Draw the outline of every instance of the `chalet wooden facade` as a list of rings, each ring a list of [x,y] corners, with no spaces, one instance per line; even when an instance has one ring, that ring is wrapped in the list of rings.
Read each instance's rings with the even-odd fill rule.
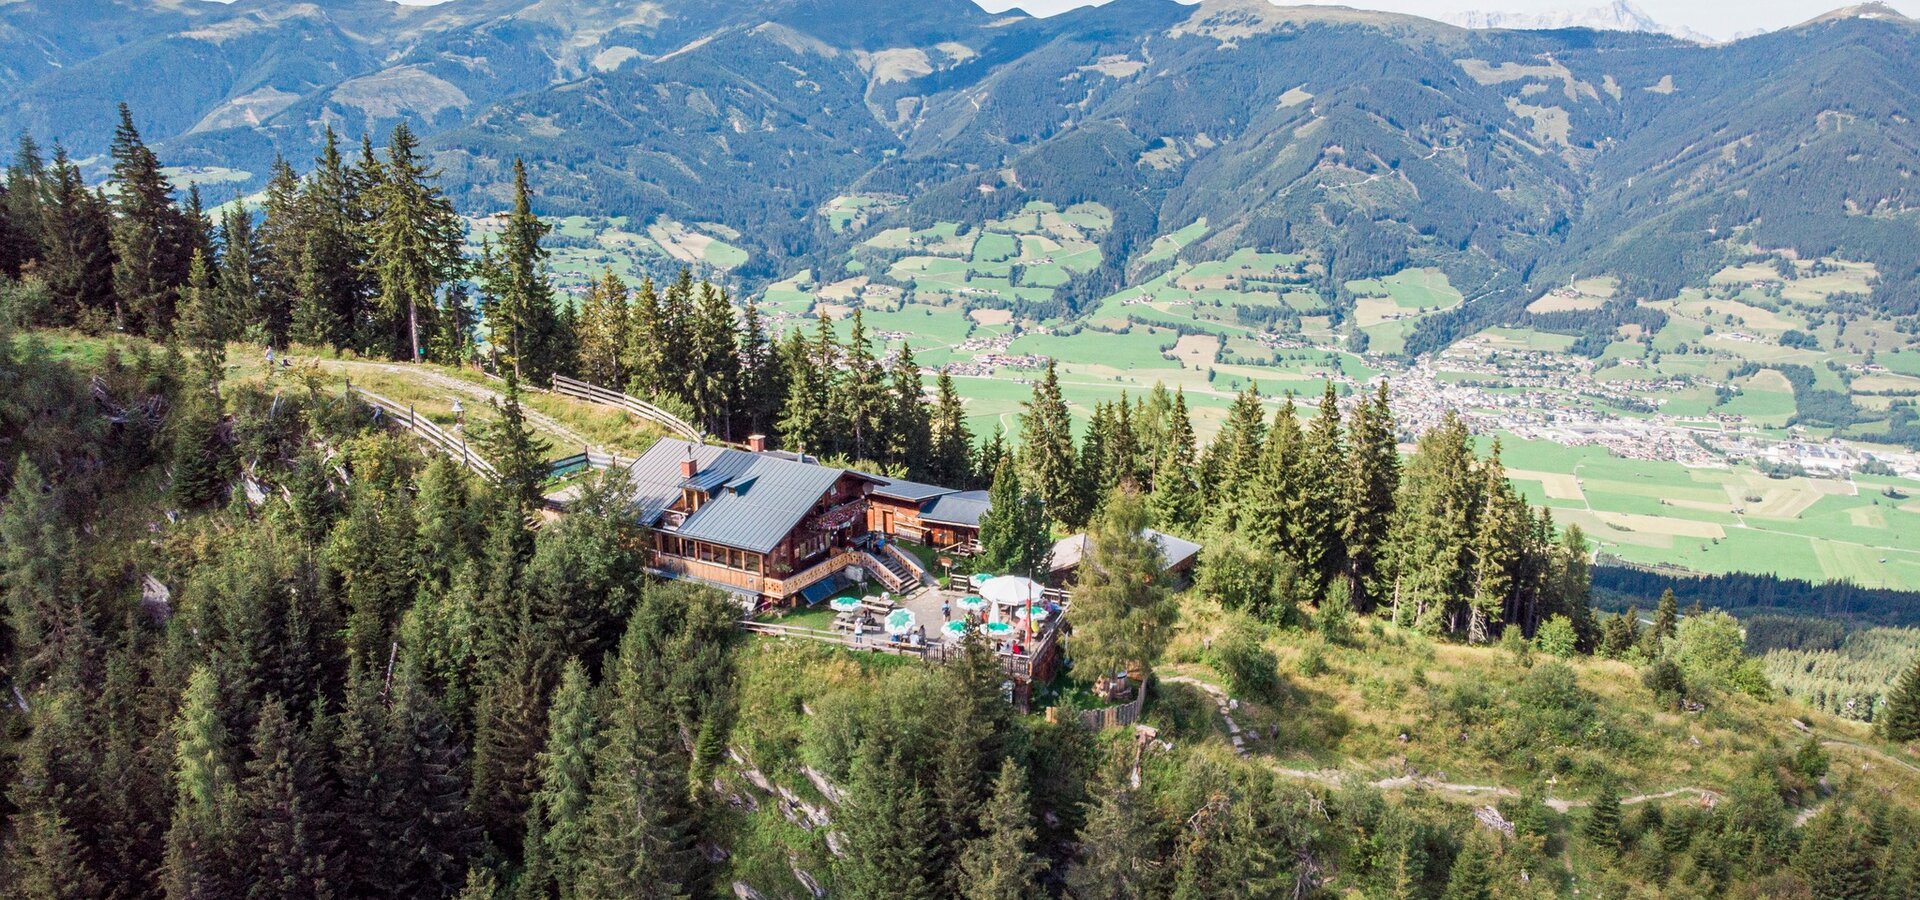
[[[646,531],[653,570],[664,576],[702,582],[758,600],[789,601],[856,566],[897,592],[913,588],[900,573],[909,567],[903,554],[870,539],[875,536],[945,547],[977,539],[979,513],[985,512],[985,495],[903,481],[824,465],[798,454],[717,447],[665,438],[628,468],[636,514]]]

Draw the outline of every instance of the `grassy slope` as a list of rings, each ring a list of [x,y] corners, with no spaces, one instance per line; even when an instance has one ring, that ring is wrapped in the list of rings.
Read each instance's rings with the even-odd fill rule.
[[[1248,755],[1236,757],[1217,700],[1203,685],[1220,685],[1226,676],[1211,666],[1209,648],[1231,621],[1213,604],[1188,594],[1179,631],[1164,660],[1144,718],[1172,748],[1151,751],[1148,772],[1198,764],[1263,767],[1312,790],[1338,791],[1342,785],[1372,784],[1391,797],[1452,806],[1460,818],[1533,785],[1545,785],[1559,844],[1574,848],[1563,857],[1568,883],[1584,882],[1613,861],[1593,859],[1572,837],[1601,775],[1614,775],[1630,809],[1645,803],[1694,804],[1704,792],[1722,797],[1766,752],[1796,747],[1805,737],[1793,721],[1807,723],[1827,744],[1835,784],[1854,778],[1854,789],[1885,790],[1899,802],[1920,803],[1920,762],[1874,740],[1866,726],[1813,712],[1787,697],[1760,700],[1719,690],[1706,694],[1707,710],[1687,714],[1660,706],[1628,663],[1590,659],[1571,660],[1583,711],[1541,728],[1528,679],[1557,663],[1540,653],[1525,667],[1508,651],[1440,642],[1383,624],[1361,621],[1350,640],[1337,646],[1308,631],[1276,631],[1264,643],[1277,657],[1282,688],[1265,703],[1237,697],[1231,714],[1248,740]],[[804,766],[829,768],[836,749],[820,743],[817,717],[844,693],[905,695],[920,671],[914,662],[765,638],[746,647],[741,661],[742,704],[731,746],[775,784],[830,813],[833,807],[803,773]],[[764,889],[789,887],[788,862],[822,878],[832,866],[822,833],[789,824],[771,802],[757,811],[730,811],[735,853],[728,874]],[[1131,758],[1132,730],[1113,729],[1096,736],[1114,753]],[[1796,813],[1803,816],[1823,806],[1826,797],[1807,792]],[[726,777],[732,790],[753,793],[736,771]],[[1325,667],[1303,675],[1301,661],[1313,654]],[[1335,871],[1332,889],[1347,889]]]

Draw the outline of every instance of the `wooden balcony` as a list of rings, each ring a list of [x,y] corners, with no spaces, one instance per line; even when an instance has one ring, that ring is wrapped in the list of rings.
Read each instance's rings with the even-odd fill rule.
[[[651,569],[667,577],[700,581],[780,598],[791,596],[821,581],[850,566],[864,564],[865,553],[855,550],[846,551],[808,568],[784,577],[777,577],[745,571],[714,563],[666,554],[655,550],[651,555]]]

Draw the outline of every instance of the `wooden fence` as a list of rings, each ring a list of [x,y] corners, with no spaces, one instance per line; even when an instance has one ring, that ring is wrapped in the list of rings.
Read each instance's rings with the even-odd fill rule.
[[[1089,730],[1096,731],[1111,727],[1124,727],[1137,722],[1143,709],[1147,690],[1145,684],[1141,684],[1132,700],[1127,703],[1098,709],[1076,711],[1081,723]],[[1050,721],[1057,721],[1065,711],[1058,707],[1049,707],[1046,715]]]
[[[640,399],[582,381],[555,374],[552,383],[554,393],[599,404],[617,407],[635,416],[658,424],[676,436],[698,443],[705,441],[706,435],[697,428],[664,409]]]
[[[417,415],[411,406],[403,405],[361,388],[356,388],[349,383],[347,387],[348,394],[357,394],[369,403],[390,416],[398,425],[411,431],[438,449],[475,471],[490,477],[499,477],[496,468],[476,450],[468,445],[463,431],[459,438],[448,434],[426,417]]]

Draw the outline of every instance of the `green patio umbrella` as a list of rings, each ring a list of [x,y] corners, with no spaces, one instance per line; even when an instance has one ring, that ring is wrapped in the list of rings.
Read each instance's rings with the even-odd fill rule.
[[[964,636],[967,630],[967,625],[964,621],[956,620],[945,623],[942,627],[942,631],[949,639],[958,640]]]
[[[1013,626],[1005,622],[992,622],[985,626],[986,633],[990,636],[997,638],[1004,638],[1010,636],[1013,630]]]
[[[1043,621],[1047,619],[1050,614],[1049,610],[1043,605],[1035,604],[1027,607],[1028,616],[1035,621]]]
[[[861,608],[861,602],[859,598],[851,596],[838,596],[831,599],[829,604],[831,609],[837,612],[852,612]]]
[[[989,581],[996,577],[987,573],[977,573],[969,577],[970,583],[977,589],[985,585]]]
[[[985,598],[973,595],[967,595],[957,600],[957,605],[963,610],[969,612],[979,612],[987,608],[988,602]]]
[[[893,635],[905,634],[915,627],[915,617],[910,610],[902,608],[894,610],[885,617],[885,626],[888,634]]]

